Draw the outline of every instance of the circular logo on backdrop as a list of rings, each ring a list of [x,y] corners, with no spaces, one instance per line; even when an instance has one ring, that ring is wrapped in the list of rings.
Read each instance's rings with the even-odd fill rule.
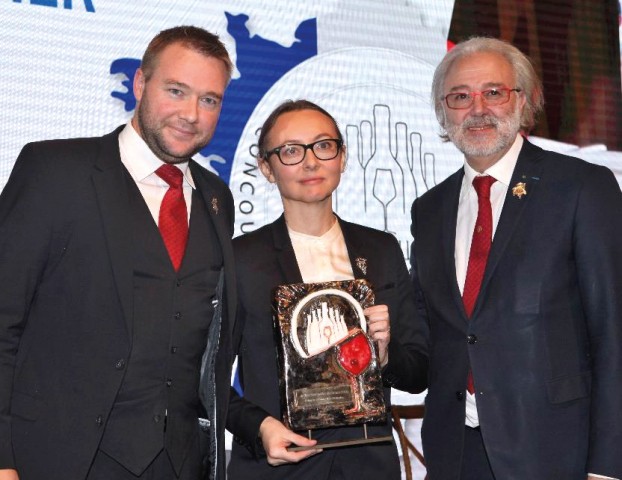
[[[254,110],[240,138],[231,172],[230,186],[236,201],[235,235],[247,233],[273,221],[283,212],[277,188],[265,180],[248,150],[257,142],[259,128],[272,110],[286,99],[307,99],[320,105],[335,117],[343,134],[347,151],[347,168],[333,197],[333,208],[341,218],[391,233],[397,237],[407,258],[410,248],[410,207],[415,198],[444,179],[461,165],[461,157],[452,145],[442,142],[438,135],[438,126],[429,97],[434,68],[428,63],[396,51],[376,48],[351,48],[313,57],[290,71],[273,85]]]

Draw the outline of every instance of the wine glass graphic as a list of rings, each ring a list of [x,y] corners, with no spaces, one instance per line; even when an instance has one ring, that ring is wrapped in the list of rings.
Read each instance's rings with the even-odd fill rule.
[[[362,397],[363,388],[361,375],[370,365],[372,358],[372,349],[367,336],[362,330],[357,328],[349,332],[349,336],[337,345],[337,357],[339,364],[348,375],[354,405],[352,409],[347,409],[344,414],[356,416],[357,413],[363,414],[362,403]]]
[[[395,232],[390,232],[388,229],[388,205],[396,198],[397,192],[394,182],[393,173],[390,169],[377,168],[375,172],[372,195],[382,204],[384,212],[384,231],[390,233],[395,234]]]

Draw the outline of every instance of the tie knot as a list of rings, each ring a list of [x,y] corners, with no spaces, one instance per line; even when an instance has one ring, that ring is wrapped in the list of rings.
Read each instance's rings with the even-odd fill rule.
[[[495,178],[488,175],[478,176],[473,179],[473,185],[476,191],[479,198],[489,198],[490,194],[491,186],[496,180]]]
[[[172,187],[177,188],[181,188],[183,180],[183,174],[180,169],[171,164],[164,164],[157,169],[155,173]]]

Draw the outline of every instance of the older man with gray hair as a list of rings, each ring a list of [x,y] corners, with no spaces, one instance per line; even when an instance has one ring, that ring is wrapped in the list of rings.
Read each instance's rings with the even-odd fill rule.
[[[430,480],[575,480],[622,477],[622,456],[617,452],[622,440],[622,281],[622,193],[609,169],[535,147],[525,137],[543,106],[542,86],[528,58],[512,45],[492,38],[473,38],[454,47],[439,65],[434,75],[433,100],[444,138],[454,143],[464,155],[464,167],[414,202],[412,209],[413,252],[411,256],[414,285],[429,327],[429,386],[423,430],[423,444]]]

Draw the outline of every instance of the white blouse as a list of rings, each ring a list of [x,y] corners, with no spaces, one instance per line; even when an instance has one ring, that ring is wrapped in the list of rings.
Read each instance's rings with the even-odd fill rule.
[[[344,238],[338,221],[336,220],[333,225],[326,233],[319,237],[296,232],[288,228],[289,234],[304,283],[311,283],[354,279],[353,273]]]

